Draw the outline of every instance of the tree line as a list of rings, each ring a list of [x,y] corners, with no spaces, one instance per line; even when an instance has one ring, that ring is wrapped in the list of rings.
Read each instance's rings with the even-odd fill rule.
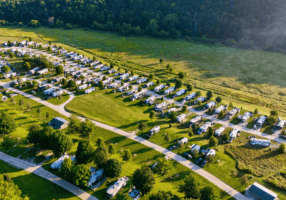
[[[140,35],[146,34],[158,37],[166,37],[177,38],[181,36],[194,36],[199,37],[204,36],[208,38],[231,38],[238,40],[243,36],[244,30],[255,28],[257,29],[264,28],[275,19],[276,12],[279,7],[279,1],[264,0],[260,1],[256,0],[191,0],[187,1],[181,0],[160,0],[156,1],[148,0],[124,0],[120,1],[116,0],[97,1],[89,0],[82,1],[74,0],[43,0],[39,1],[29,0],[24,1],[12,0],[0,2],[0,25],[8,25],[12,24],[33,26],[38,26],[42,25],[52,27],[63,27],[67,29],[76,28],[90,28],[98,30],[112,31],[127,35],[133,34]]]

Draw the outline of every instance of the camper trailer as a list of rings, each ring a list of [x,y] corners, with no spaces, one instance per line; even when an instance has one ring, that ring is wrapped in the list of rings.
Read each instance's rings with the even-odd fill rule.
[[[199,115],[197,116],[191,120],[190,120],[189,124],[188,122],[189,127],[192,126],[192,125],[197,123],[203,119],[203,116],[201,115]]]
[[[136,75],[133,76],[128,79],[129,83],[130,82],[134,81],[140,78]]]
[[[120,80],[123,80],[129,77],[129,73],[125,73],[127,74],[124,74],[120,76]]]
[[[198,130],[197,132],[200,136],[203,132],[204,134],[212,125],[212,123],[211,122],[207,122],[201,126]]]
[[[155,134],[159,132],[160,130],[160,126],[157,126],[153,127],[153,128],[148,131],[150,132],[148,132],[150,136]]]
[[[196,93],[194,92],[190,94],[183,99],[187,101],[188,101],[195,98],[196,97]]]
[[[155,111],[160,112],[168,108],[168,103],[167,102],[163,102],[159,104],[154,107]]]
[[[215,131],[214,135],[219,136],[221,136],[223,132],[225,129],[224,127],[220,127],[219,129],[215,130]]]
[[[226,142],[230,143],[236,138],[239,136],[240,132],[240,130],[236,128],[235,128],[231,131],[230,135],[230,139]]]
[[[216,102],[214,101],[210,101],[212,102],[207,103],[205,107],[207,108],[205,109],[209,109],[215,106],[216,104]]]
[[[135,94],[131,97],[132,102],[133,101],[140,98],[144,97],[146,92],[147,91],[143,90],[142,91]]]
[[[222,105],[220,106],[216,109],[215,110],[215,114],[219,114],[221,111],[225,111],[227,108],[227,106],[226,105]]]
[[[165,95],[172,93],[175,89],[175,87],[170,87],[164,91],[164,95]]]
[[[186,93],[188,91],[185,89],[181,89],[174,95],[177,97],[182,95]]]
[[[129,88],[129,84],[126,84],[118,88],[117,89],[118,92],[124,92],[128,90]]]
[[[143,77],[145,78],[142,78],[138,80],[137,79],[137,84],[141,84],[147,81],[147,78]]]
[[[267,116],[260,116],[260,117],[256,123],[258,126],[262,126],[265,122],[267,118]]]
[[[86,94],[90,93],[96,90],[95,89],[94,87],[91,88],[87,89],[83,92]]]
[[[145,103],[151,105],[155,102],[156,98],[156,97],[152,95],[153,96],[148,97],[145,101]]]
[[[194,104],[197,104],[200,100],[202,102],[206,101],[207,98],[202,96],[198,98],[194,101]]]
[[[154,88],[154,92],[158,92],[166,87],[166,85],[164,84],[162,84]]]
[[[182,114],[178,116],[176,120],[178,121],[176,122],[182,123],[187,116],[186,114]]]
[[[153,82],[149,82],[145,84],[144,87],[147,88],[152,86],[156,84]]]
[[[114,183],[107,189],[107,198],[111,198],[115,196],[119,191],[121,189],[125,186],[126,186],[126,185],[129,180],[129,178],[125,176],[126,177],[123,177],[119,179]]]

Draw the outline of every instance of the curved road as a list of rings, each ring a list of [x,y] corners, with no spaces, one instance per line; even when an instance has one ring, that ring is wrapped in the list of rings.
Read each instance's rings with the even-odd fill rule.
[[[105,129],[116,133],[149,147],[175,160],[208,180],[212,183],[226,192],[233,197],[238,200],[245,200],[249,199],[242,194],[225,183],[213,175],[206,171],[201,168],[195,164],[176,154],[164,148],[145,139],[134,134],[129,133],[118,128],[107,125],[93,120],[92,121],[95,125]],[[5,83],[1,82],[0,83],[3,87],[8,88],[12,91],[34,100],[44,105],[49,107],[54,110],[67,117],[72,115],[64,109],[65,105],[73,99],[75,95],[71,95],[68,101],[58,106],[52,104],[46,101],[16,89],[10,87],[9,83]],[[70,188],[66,185],[64,185],[64,188]],[[78,117],[82,120],[85,118]],[[46,179],[51,180],[47,176]],[[0,159],[2,159],[2,156],[0,156]],[[44,178],[46,177],[41,176]]]

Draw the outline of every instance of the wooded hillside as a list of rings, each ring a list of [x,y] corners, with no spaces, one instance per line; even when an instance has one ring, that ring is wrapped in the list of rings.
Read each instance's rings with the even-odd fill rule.
[[[263,29],[274,19],[278,9],[280,0],[177,0],[76,0],[34,0],[16,1],[12,0],[0,2],[0,14],[1,24],[13,23],[28,24],[32,26],[41,25],[56,27],[64,27],[68,29],[75,27],[82,27],[119,32],[126,35],[133,34],[146,34],[158,37],[168,37],[177,38],[181,36],[195,36],[200,37],[204,35],[208,38],[231,38],[239,41],[243,35],[245,29]],[[38,20],[38,22],[30,20]]]

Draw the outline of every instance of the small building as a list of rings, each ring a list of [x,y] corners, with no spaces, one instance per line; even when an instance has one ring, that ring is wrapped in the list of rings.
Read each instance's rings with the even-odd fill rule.
[[[277,194],[273,192],[261,185],[256,182],[251,185],[245,190],[245,196],[250,199],[255,200],[279,200],[279,198]]]
[[[175,89],[175,87],[170,87],[164,91],[164,95],[165,95],[172,93]]]
[[[106,71],[110,69],[110,67],[109,66],[105,66],[101,68],[100,71]]]
[[[150,134],[148,135],[154,135],[154,134],[159,132],[160,130],[160,126],[156,126],[154,127],[151,129],[150,129],[148,133]]]
[[[214,135],[219,136],[221,136],[223,132],[225,129],[224,127],[220,127],[219,129],[215,130],[215,131]]]
[[[213,149],[208,149],[205,156],[208,157],[210,155],[214,157],[216,154],[215,150]]]
[[[199,153],[200,151],[200,146],[195,144],[192,144],[190,148],[191,148],[191,153],[195,153],[194,152],[196,149]]]
[[[279,117],[278,116],[278,121],[276,125],[275,124],[275,128],[279,130],[283,129],[284,126],[286,122],[286,120],[282,119]]]
[[[196,92],[194,92],[190,94],[183,99],[187,101],[188,101],[195,98],[196,96]]]
[[[266,147],[270,146],[271,142],[270,140],[263,139],[251,138],[250,144],[254,146],[259,146]]]
[[[69,158],[73,161],[77,160],[76,159],[75,156],[71,157],[67,155],[64,155],[62,156],[57,160],[53,163],[51,164],[51,168],[54,169],[60,169],[62,164],[64,160],[64,159],[68,158],[69,160]]]
[[[125,185],[126,187],[126,185],[129,180],[129,178],[125,176],[119,179],[110,186],[107,190],[107,198],[111,198],[115,196],[121,188],[122,189]]]
[[[55,129],[63,129],[67,127],[69,122],[64,119],[59,117],[56,117],[52,119],[48,124],[50,126],[54,128]]]
[[[9,98],[6,96],[2,96],[1,99],[1,101],[5,101]]]
[[[140,197],[140,191],[138,190],[134,190],[136,189],[133,190],[127,194],[131,197],[132,200],[138,200]]]
[[[110,74],[114,73],[118,70],[114,69],[109,70],[107,73]]]
[[[188,138],[186,137],[182,138],[178,143],[179,145],[183,145],[187,143],[188,142]]]
[[[178,116],[176,120],[178,121],[176,122],[182,123],[187,116],[186,114],[182,114]]]
[[[174,95],[177,97],[182,95],[186,93],[188,91],[185,89],[181,89]]]

